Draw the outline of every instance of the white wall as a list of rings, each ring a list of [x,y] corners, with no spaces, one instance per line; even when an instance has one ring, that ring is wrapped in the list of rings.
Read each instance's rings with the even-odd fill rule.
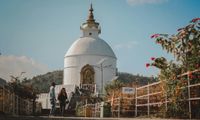
[[[115,77],[116,73],[116,58],[111,57],[107,56],[91,55],[78,55],[76,56],[65,57],[64,64],[64,85],[73,84],[77,85],[78,87],[80,84],[80,74],[82,67],[83,67],[87,64],[88,64],[94,67],[95,73],[95,82],[97,85],[97,90],[98,92],[101,88],[101,73],[100,64],[97,63],[104,59],[106,60],[101,64],[103,64],[103,80],[104,85],[109,81],[110,81]],[[104,66],[108,66],[109,64],[109,67],[104,67]],[[113,66],[110,66],[111,65]]]
[[[50,99],[49,93],[41,93],[40,95],[39,93],[37,100],[36,101],[42,104],[42,109],[50,109],[51,108]],[[67,93],[69,101],[71,98],[71,92],[74,92],[75,91],[75,87],[77,86],[74,85],[57,85],[55,86],[55,90],[56,100],[59,93],[62,88],[65,88]],[[58,99],[56,102],[58,103]]]
[[[42,109],[50,109],[51,107],[50,106],[49,93],[43,93],[39,94],[39,95],[36,101],[42,104]]]

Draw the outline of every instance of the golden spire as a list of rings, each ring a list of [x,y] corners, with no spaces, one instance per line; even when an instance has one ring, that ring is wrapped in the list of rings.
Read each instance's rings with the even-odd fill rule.
[[[86,22],[87,23],[83,23],[80,29],[83,30],[88,27],[91,28],[96,28],[98,31],[98,33],[101,33],[101,30],[98,22],[95,22],[94,16],[93,13],[93,9],[92,4],[91,2],[90,6],[88,18]]]
[[[95,23],[95,20],[93,15],[93,11],[92,2],[90,6],[89,13],[87,23]]]

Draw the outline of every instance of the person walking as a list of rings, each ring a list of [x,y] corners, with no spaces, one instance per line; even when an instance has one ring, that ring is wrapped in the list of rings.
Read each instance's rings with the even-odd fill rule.
[[[67,102],[68,104],[68,99],[67,94],[65,88],[62,88],[58,95],[58,98],[60,106],[60,111],[62,116],[64,116],[65,108]]]
[[[55,89],[55,84],[56,86],[55,82],[52,82],[50,89],[50,100],[51,106],[50,115],[55,115],[56,106],[56,102]]]

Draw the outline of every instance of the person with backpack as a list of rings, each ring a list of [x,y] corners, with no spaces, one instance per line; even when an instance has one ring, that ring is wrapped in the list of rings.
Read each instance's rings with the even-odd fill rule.
[[[65,109],[66,105],[69,101],[68,102],[68,98],[65,88],[62,88],[58,95],[58,99],[60,106],[60,111],[62,116],[64,116]]]

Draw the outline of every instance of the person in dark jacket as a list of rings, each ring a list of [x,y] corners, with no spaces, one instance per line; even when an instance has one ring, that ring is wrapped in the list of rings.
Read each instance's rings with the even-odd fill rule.
[[[65,108],[66,104],[68,103],[68,99],[67,94],[65,88],[62,88],[58,95],[58,98],[60,106],[60,111],[62,116],[64,116]]]

